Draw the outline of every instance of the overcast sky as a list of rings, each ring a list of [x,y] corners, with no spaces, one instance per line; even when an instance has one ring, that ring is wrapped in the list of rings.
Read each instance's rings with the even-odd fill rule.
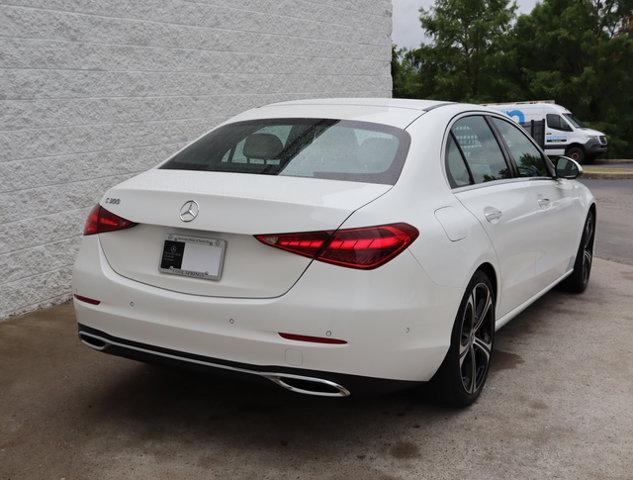
[[[430,7],[434,2],[433,0],[393,0],[393,28],[392,41],[400,47],[415,48],[424,40],[424,35],[420,25],[418,9],[422,6],[426,8]],[[517,0],[518,9],[519,13],[529,13],[538,0]]]

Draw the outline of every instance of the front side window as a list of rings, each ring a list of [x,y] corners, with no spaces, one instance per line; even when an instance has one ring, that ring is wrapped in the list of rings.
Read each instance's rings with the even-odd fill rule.
[[[571,114],[564,114],[564,116],[567,120],[570,123],[576,128],[584,128],[584,124],[579,120]]]
[[[564,119],[560,115],[554,114],[547,114],[546,116],[547,126],[552,129],[563,131],[570,131],[572,130]]]
[[[518,171],[519,177],[544,177],[549,175],[544,159],[540,152],[521,130],[509,122],[493,117],[491,120],[498,130],[506,144],[516,164]]]
[[[485,120],[482,116],[469,116],[459,120],[450,128],[463,153],[475,183],[481,183],[500,179],[511,178],[511,174],[500,147],[493,133]]]
[[[384,125],[362,122],[327,119],[264,119],[227,124],[209,133],[177,154],[160,167],[164,169],[192,170],[304,177],[386,184],[395,184],[401,172],[410,142],[409,135],[401,129]]]

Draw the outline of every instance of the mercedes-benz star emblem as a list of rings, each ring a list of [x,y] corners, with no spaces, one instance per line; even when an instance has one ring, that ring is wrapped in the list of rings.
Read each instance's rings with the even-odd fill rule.
[[[185,204],[181,207],[179,217],[184,222],[190,222],[194,220],[197,216],[199,212],[199,206],[197,202],[193,200],[185,202]]]

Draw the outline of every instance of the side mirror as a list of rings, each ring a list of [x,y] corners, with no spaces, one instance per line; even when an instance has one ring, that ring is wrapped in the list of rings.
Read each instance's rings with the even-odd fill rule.
[[[584,172],[581,166],[578,162],[568,157],[562,156],[557,159],[555,166],[556,178],[574,179],[580,176]]]

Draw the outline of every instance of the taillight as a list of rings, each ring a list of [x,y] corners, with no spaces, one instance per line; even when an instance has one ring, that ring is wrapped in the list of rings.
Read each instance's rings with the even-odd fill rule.
[[[91,235],[125,229],[135,226],[137,224],[118,216],[107,210],[99,205],[96,205],[90,212],[85,223],[83,234],[86,235]]]
[[[300,233],[256,235],[257,239],[265,244],[291,252],[321,261],[347,267],[361,269],[374,269],[386,263],[404,250],[418,237],[419,233],[415,227],[404,223],[360,228],[341,229],[334,232],[326,231]]]

